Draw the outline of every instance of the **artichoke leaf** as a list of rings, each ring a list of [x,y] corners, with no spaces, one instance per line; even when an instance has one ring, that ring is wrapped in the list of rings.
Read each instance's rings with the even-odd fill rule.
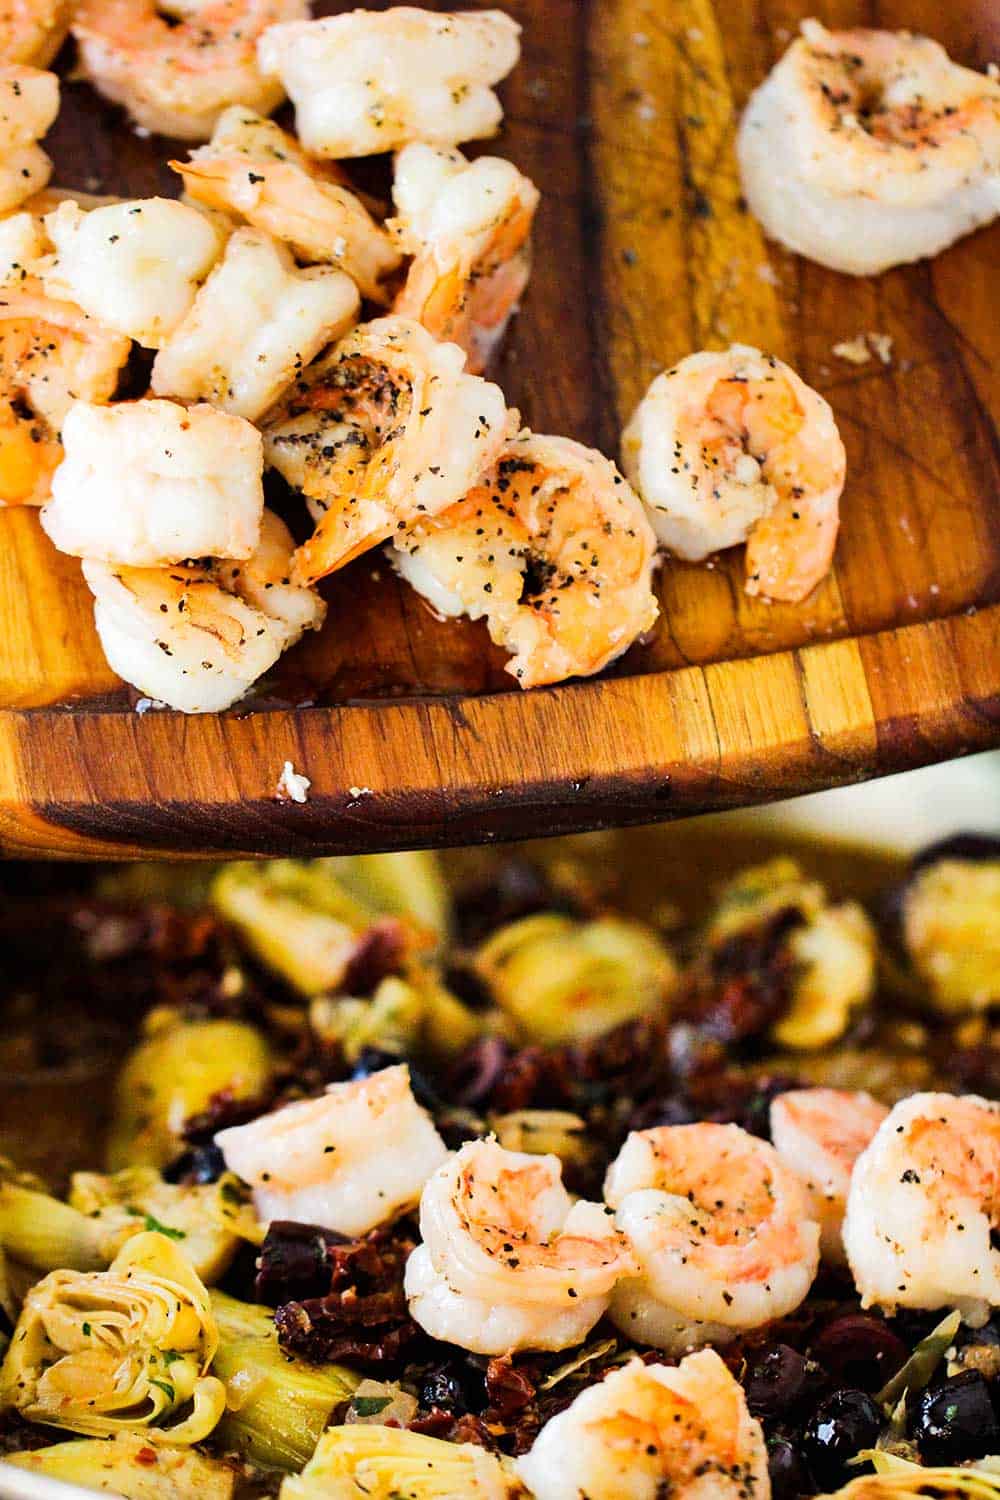
[[[12,1406],[29,1419],[94,1436],[141,1428],[149,1441],[185,1444],[201,1441],[217,1425],[225,1406],[225,1388],[208,1370],[217,1348],[218,1334],[207,1291],[178,1245],[160,1232],[145,1231],[128,1239],[106,1272],[53,1271],[28,1292],[0,1374],[0,1407]],[[158,1425],[189,1408],[171,1427]]]
[[[279,1346],[272,1309],[243,1302],[215,1290],[210,1297],[219,1340],[211,1372],[224,1383],[227,1409],[214,1434],[217,1441],[257,1464],[288,1471],[298,1470],[309,1460],[335,1408],[350,1398],[362,1377],[341,1365],[311,1365],[285,1354]]]
[[[236,1477],[233,1467],[189,1448],[164,1445],[151,1446],[146,1435],[122,1431],[111,1439],[95,1438],[70,1441],[6,1457],[4,1461],[24,1470],[92,1490],[111,1492],[128,1500],[232,1500]]]
[[[678,974],[673,958],[654,930],[635,920],[610,915],[583,922],[559,913],[546,912],[523,918],[497,929],[476,952],[472,966],[503,1012],[514,1021],[524,1039],[553,1044],[596,1037],[624,1023],[651,1014],[664,1013]]]
[[[69,1203],[103,1234],[104,1265],[113,1259],[127,1239],[145,1230],[157,1231],[180,1244],[200,1279],[208,1285],[218,1281],[228,1268],[241,1240],[259,1241],[261,1233],[247,1195],[233,1174],[226,1174],[215,1183],[184,1186],[164,1182],[156,1169],[136,1166],[111,1175],[79,1172],[72,1178]]]
[[[132,1166],[164,1167],[183,1150],[182,1128],[189,1117],[207,1108],[215,1095],[226,1092],[238,1100],[265,1095],[272,1076],[272,1057],[266,1040],[256,1028],[244,1022],[217,1020],[187,1021],[171,1010],[160,1010],[146,1038],[130,1053],[116,1082],[113,1115],[108,1148],[108,1167],[113,1171]]]
[[[1000,1500],[1000,1458],[983,1458],[970,1467],[927,1467],[878,1450],[866,1450],[858,1455],[858,1461],[870,1460],[877,1472],[857,1477],[833,1494],[821,1496],[818,1500],[922,1500],[990,1500]]]
[[[279,1500],[328,1500],[335,1495],[363,1495],[372,1500],[395,1500],[404,1494],[408,1500],[511,1500],[526,1494],[507,1462],[472,1444],[458,1444],[392,1427],[359,1423],[329,1428],[321,1437],[314,1456],[300,1475],[285,1478]]]

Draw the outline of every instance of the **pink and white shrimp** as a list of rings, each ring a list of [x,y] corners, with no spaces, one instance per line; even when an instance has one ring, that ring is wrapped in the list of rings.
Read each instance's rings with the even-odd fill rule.
[[[617,1211],[616,1222],[631,1242],[639,1262],[639,1276],[619,1282],[610,1309],[612,1320],[630,1337],[673,1353],[710,1342],[721,1343],[797,1308],[808,1292],[818,1267],[819,1226],[811,1216],[805,1188],[771,1145],[732,1125],[702,1123],[632,1132],[606,1175],[605,1198]]]
[[[317,525],[314,534],[297,550],[296,575],[301,582],[316,581],[421,519],[437,515],[464,497],[496,463],[519,418],[509,411],[500,388],[466,372],[464,353],[455,345],[437,342],[419,323],[388,316],[360,326],[308,369],[276,410],[263,421],[266,459],[303,495]]]
[[[393,190],[397,216],[391,223],[401,246],[415,257],[393,307],[398,315],[415,318],[438,338],[456,343],[466,351],[468,370],[481,374],[498,346],[527,286],[531,269],[530,234],[540,195],[534,184],[511,163],[497,157],[481,157],[471,164],[461,154],[414,142],[397,155]]]
[[[847,470],[845,452],[830,405],[786,364],[749,346],[734,345],[728,351],[693,353],[656,378],[628,424],[622,440],[623,468],[642,498],[659,541],[674,554],[689,561],[701,561],[714,552],[746,542],[746,593],[796,603],[810,595],[830,568],[839,528],[839,500]]]
[[[106,98],[124,106],[137,124],[146,130],[184,140],[208,140],[220,112],[237,103],[267,114],[282,101],[283,89],[275,77],[265,75],[257,62],[257,39],[274,23],[297,21],[308,13],[308,0],[166,0],[78,0],[73,28],[84,73]]]
[[[1000,1249],[995,1248],[1000,1221],[1000,1103],[972,1096],[921,1092],[903,1100],[892,1109],[854,1166],[848,1195],[843,1237],[849,1265],[865,1308],[875,1304],[893,1312],[897,1307],[958,1308],[969,1326],[980,1327],[1000,1303]]]
[[[651,583],[656,541],[637,497],[609,459],[569,439],[523,432],[506,446],[496,467],[460,502],[432,521],[418,520],[395,541],[391,556],[395,569],[443,615],[486,619],[492,639],[513,654],[506,670],[525,688],[595,673],[617,657],[656,622],[658,607]]]
[[[810,19],[761,87],[752,96],[739,130],[738,147],[745,198],[768,234],[804,256],[840,271],[863,276],[934,254],[1000,213],[1000,81],[953,63],[939,43],[910,33],[859,29],[832,33]]]
[[[516,1463],[519,1474],[536,1500],[661,1500],[768,1500],[770,1489],[767,1454],[760,1424],[750,1415],[742,1388],[714,1350],[703,1350],[685,1357],[676,1368],[634,1360],[590,1386],[545,1424],[528,1453]]]
[[[256,1211],[263,1222],[278,1218],[316,1224],[354,1237],[416,1204],[425,1182],[447,1157],[447,1151],[431,1120],[412,1095],[408,1066],[398,1065],[361,1079],[331,1085],[321,1097],[292,1103],[246,1124],[223,1130],[215,1137],[229,1167],[253,1187]]]
[[[560,1159],[505,1150],[491,1139],[467,1143],[435,1172],[424,1188],[420,1209],[422,1244],[409,1256],[404,1283],[412,1317],[431,1335],[475,1352],[495,1354],[521,1349],[558,1350],[581,1342],[606,1309],[612,1288],[620,1276],[636,1269],[632,1253],[605,1205],[571,1199],[562,1183]]]
[[[805,1184],[811,1216],[821,1225],[821,1257],[833,1264],[846,1263],[842,1233],[844,1216],[853,1165],[890,1111],[868,1093],[817,1087],[790,1091],[776,1096],[770,1107],[771,1138],[778,1153]]]

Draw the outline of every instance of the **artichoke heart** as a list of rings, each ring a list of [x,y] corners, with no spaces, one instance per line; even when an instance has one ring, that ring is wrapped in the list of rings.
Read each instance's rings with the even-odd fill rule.
[[[111,1492],[128,1500],[204,1500],[232,1500],[236,1477],[233,1467],[188,1448],[159,1445],[151,1447],[147,1436],[121,1431],[112,1440],[97,1438],[63,1442],[47,1447],[6,1457],[4,1461],[25,1470],[88,1489]]]
[[[795,911],[802,921],[788,933],[787,943],[796,971],[790,1009],[772,1027],[772,1037],[779,1045],[803,1051],[815,1050],[834,1042],[847,1028],[854,1011],[871,999],[877,976],[877,942],[874,927],[861,906],[854,902],[831,903],[822,883],[807,879],[793,859],[781,858],[743,871],[725,887],[706,933],[709,949],[716,949],[738,935],[761,926],[784,911]]]
[[[511,1500],[526,1493],[505,1462],[472,1444],[456,1444],[397,1428],[368,1424],[355,1424],[329,1428],[321,1438],[314,1456],[301,1475],[285,1478],[279,1500],[329,1500],[329,1496],[364,1496],[371,1500],[465,1500]]]
[[[885,1451],[873,1450],[859,1454],[858,1459],[870,1459],[876,1472],[855,1478],[833,1494],[821,1496],[818,1500],[895,1500],[968,1500],[1000,1500],[1000,1458],[986,1458],[969,1467],[930,1467],[921,1465]]]
[[[636,921],[611,915],[584,922],[555,912],[524,917],[499,929],[476,951],[474,967],[500,1007],[514,1022],[527,1039],[552,1044],[595,1037],[621,1024],[662,1010],[677,980],[674,960],[654,930]]]
[[[398,950],[399,958],[426,950],[436,942],[436,936],[408,915],[396,916],[373,903],[365,886],[338,879],[331,861],[303,862],[277,859],[260,865],[236,863],[225,867],[214,880],[212,893],[215,906],[237,929],[260,960],[307,997],[341,988],[367,933],[377,925]]]
[[[156,1170],[138,1166],[113,1174],[75,1173],[68,1202],[85,1217],[86,1223],[102,1231],[107,1254],[104,1263],[110,1262],[127,1239],[145,1230],[158,1231],[180,1244],[197,1275],[208,1285],[218,1280],[228,1268],[242,1239],[258,1243],[264,1230],[258,1224],[245,1190],[232,1174],[226,1174],[215,1183],[186,1186],[165,1183]]]
[[[108,1164],[112,1171],[131,1166],[164,1167],[184,1149],[181,1134],[186,1119],[206,1108],[214,1095],[225,1092],[238,1099],[255,1097],[266,1092],[273,1071],[270,1049],[261,1033],[246,1023],[224,1020],[185,1021],[174,1012],[159,1011],[154,1028],[126,1060],[115,1087],[114,1111],[108,1146]]]
[[[272,1309],[242,1302],[215,1290],[210,1298],[219,1334],[219,1345],[211,1370],[226,1386],[227,1409],[215,1433],[216,1441],[260,1465],[289,1471],[298,1470],[309,1460],[336,1407],[349,1399],[362,1377],[340,1365],[309,1365],[284,1353],[279,1345]]]
[[[0,1407],[14,1407],[28,1419],[96,1436],[140,1427],[149,1440],[186,1445],[204,1439],[217,1424],[226,1405],[223,1383],[207,1373],[218,1344],[218,1333],[207,1291],[178,1245],[161,1233],[146,1231],[128,1239],[108,1270],[95,1272],[53,1271],[28,1292],[0,1374]],[[172,1426],[158,1425],[190,1405],[190,1411]]]
[[[948,1015],[985,1010],[1000,1002],[1000,858],[978,861],[943,857],[916,873],[904,897],[902,921],[904,947],[913,973],[935,1009]]]
[[[316,1034],[328,1042],[338,1042],[348,1062],[355,1063],[365,1048],[373,1046],[406,1054],[426,1052],[443,1057],[453,1056],[477,1037],[482,1028],[478,1018],[451,993],[429,965],[412,964],[404,977],[390,975],[380,982],[370,1000],[347,997],[317,996],[310,1004],[310,1023]]]

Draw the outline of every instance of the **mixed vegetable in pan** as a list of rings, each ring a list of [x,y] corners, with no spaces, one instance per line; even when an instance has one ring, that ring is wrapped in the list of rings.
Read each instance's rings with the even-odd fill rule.
[[[5,883],[0,1206],[0,1444],[8,1464],[133,1497],[533,1497],[537,1500],[920,1495],[1000,1497],[1000,845],[970,836],[928,851],[862,903],[787,856],[743,869],[685,910],[662,898],[636,905],[573,846],[470,865],[425,853],[181,869],[6,872]]]

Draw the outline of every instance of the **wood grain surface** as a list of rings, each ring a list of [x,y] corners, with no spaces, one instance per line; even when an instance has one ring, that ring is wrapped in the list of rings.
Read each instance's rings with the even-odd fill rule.
[[[326,583],[330,614],[324,632],[292,651],[253,701],[221,717],[134,712],[135,697],[104,664],[77,563],[53,552],[30,511],[0,512],[0,844],[10,853],[121,857],[152,850],[182,854],[319,852],[463,842],[651,820],[806,791],[1000,743],[1000,319],[997,315],[1000,225],[966,239],[937,259],[868,279],[843,278],[770,245],[741,203],[732,142],[739,109],[808,13],[830,24],[906,26],[935,35],[959,61],[981,68],[1000,55],[1000,7],[985,0],[510,0],[524,31],[522,64],[504,87],[507,123],[494,149],[513,158],[542,188],[534,279],[495,376],[535,430],[562,432],[616,454],[620,429],[654,373],[693,349],[750,341],[785,357],[833,404],[849,454],[836,571],[804,606],[773,605],[745,596],[739,550],[701,568],[668,561],[658,580],[662,614],[655,631],[600,679],[521,695],[481,626],[437,620],[374,554]],[[177,192],[165,162],[175,146],[138,136],[81,81],[69,81],[51,145],[59,185],[126,195]],[[852,366],[833,356],[833,345],[866,331],[893,338],[892,362]],[[286,758],[314,782],[308,804],[285,806],[273,794]]]

